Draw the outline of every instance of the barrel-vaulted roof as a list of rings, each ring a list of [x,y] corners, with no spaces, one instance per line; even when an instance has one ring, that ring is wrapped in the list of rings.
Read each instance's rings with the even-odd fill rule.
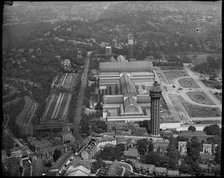
[[[127,74],[123,74],[120,78],[120,85],[121,91],[123,95],[135,95],[137,94],[136,89],[130,78]]]
[[[124,102],[124,107],[125,113],[130,112],[138,112],[138,105],[136,101],[133,97],[129,96],[131,97],[126,98]]]
[[[142,72],[146,71],[151,72],[153,71],[153,66],[151,61],[132,61],[130,62],[101,62],[99,68],[101,73],[102,72]]]

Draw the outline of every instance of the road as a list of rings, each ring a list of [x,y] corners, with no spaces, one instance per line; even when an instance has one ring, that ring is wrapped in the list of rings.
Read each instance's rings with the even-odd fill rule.
[[[91,52],[88,52],[85,62],[84,69],[81,80],[81,84],[79,92],[77,106],[75,110],[75,115],[73,120],[73,124],[74,136],[76,140],[80,140],[81,138],[80,134],[79,133],[79,124],[81,117],[81,113],[83,105],[83,101],[85,92],[85,89],[87,84],[88,78],[88,71],[89,67],[90,59]]]

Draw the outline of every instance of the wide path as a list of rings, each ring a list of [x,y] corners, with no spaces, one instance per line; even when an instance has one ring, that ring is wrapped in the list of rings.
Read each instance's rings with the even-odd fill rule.
[[[89,67],[90,59],[91,52],[88,52],[85,62],[84,69],[81,79],[81,84],[79,92],[77,106],[75,110],[75,115],[73,121],[73,134],[76,140],[80,140],[81,138],[80,134],[79,133],[79,125],[81,117],[81,113],[83,105],[83,101],[85,92],[86,84],[87,86],[88,76],[88,71]]]

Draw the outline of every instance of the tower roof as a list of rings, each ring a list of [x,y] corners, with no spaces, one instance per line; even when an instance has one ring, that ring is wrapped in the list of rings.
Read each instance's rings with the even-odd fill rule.
[[[162,90],[161,86],[160,85],[157,81],[155,81],[151,89],[150,88],[150,92],[161,92]]]

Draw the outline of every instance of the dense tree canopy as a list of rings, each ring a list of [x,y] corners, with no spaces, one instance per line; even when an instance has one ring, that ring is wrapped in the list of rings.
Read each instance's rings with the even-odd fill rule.
[[[189,126],[188,128],[188,132],[189,131],[195,132],[196,130],[195,126]]]
[[[215,125],[206,126],[203,131],[208,135],[220,135],[221,134],[221,130],[219,126],[215,124]]]
[[[137,148],[140,155],[145,155],[145,154],[147,151],[148,141],[145,139],[140,139],[139,141],[138,139],[136,146],[137,144]]]
[[[187,154],[190,159],[192,159],[192,161],[197,161],[200,157],[201,144],[202,143],[198,142],[197,137],[192,137],[191,141],[187,143]]]

